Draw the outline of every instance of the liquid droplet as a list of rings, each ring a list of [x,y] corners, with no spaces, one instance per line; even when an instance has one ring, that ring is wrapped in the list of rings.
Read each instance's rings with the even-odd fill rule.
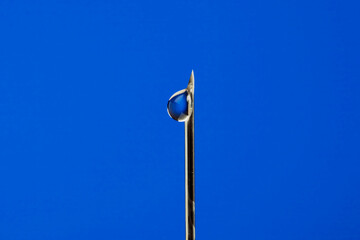
[[[186,88],[174,94],[169,100],[167,106],[168,113],[170,117],[177,121],[182,122],[186,121],[189,117],[191,114],[191,98]]]

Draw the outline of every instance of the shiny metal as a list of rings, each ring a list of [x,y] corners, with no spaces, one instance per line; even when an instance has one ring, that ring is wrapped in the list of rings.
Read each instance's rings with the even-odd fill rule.
[[[186,240],[195,240],[195,176],[194,159],[195,161],[194,146],[194,82],[194,72],[192,71],[189,82],[187,88],[189,94],[188,97],[192,98],[188,100],[189,107],[187,111],[191,111],[190,116],[185,122],[185,206],[186,228]]]

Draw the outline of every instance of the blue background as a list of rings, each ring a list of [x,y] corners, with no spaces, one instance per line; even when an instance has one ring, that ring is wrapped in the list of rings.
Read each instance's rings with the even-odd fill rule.
[[[196,176],[197,239],[360,239],[360,62],[359,3],[355,1],[140,1],[19,1],[1,0],[0,8],[0,240],[22,239],[184,239],[184,125],[169,118],[166,109],[168,99],[173,93],[186,87],[192,68],[195,72]]]

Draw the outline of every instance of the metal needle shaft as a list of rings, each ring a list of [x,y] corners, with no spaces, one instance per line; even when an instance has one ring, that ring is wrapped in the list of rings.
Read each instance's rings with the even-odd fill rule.
[[[186,240],[195,240],[195,182],[194,175],[195,171],[194,166],[194,74],[192,70],[191,75],[187,89],[191,98],[191,107],[192,111],[189,119],[185,123],[185,195],[186,227]]]

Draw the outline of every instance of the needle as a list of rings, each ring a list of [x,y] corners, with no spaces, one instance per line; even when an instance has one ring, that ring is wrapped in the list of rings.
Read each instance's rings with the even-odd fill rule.
[[[195,240],[195,204],[194,171],[194,72],[192,71],[187,88],[179,91],[172,95],[169,100],[167,106],[168,114],[175,120],[179,122],[185,122],[185,210],[186,232],[186,240]]]
[[[187,88],[191,100],[187,103],[192,105],[188,108],[192,110],[190,117],[185,121],[185,192],[186,230],[186,240],[195,240],[195,180],[194,175],[195,171],[194,166],[194,120],[194,72],[192,71],[189,82]]]

